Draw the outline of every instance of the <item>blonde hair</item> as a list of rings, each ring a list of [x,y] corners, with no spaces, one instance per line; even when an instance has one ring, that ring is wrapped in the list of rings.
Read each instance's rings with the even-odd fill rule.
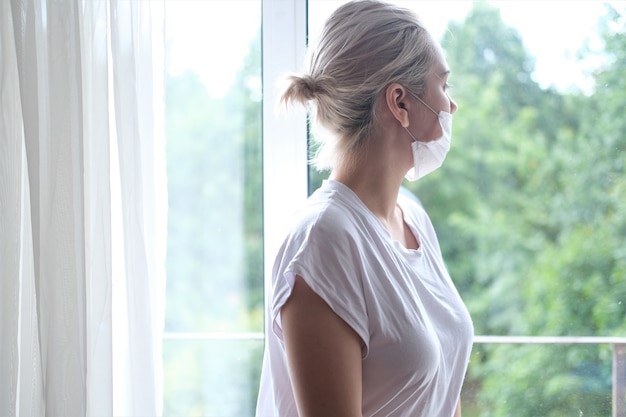
[[[425,79],[434,64],[437,54],[436,43],[413,11],[377,0],[356,0],[339,7],[326,22],[317,43],[308,50],[307,66],[303,74],[291,75],[287,78],[287,86],[281,98],[281,103],[297,102],[305,105],[309,104],[315,125],[315,138],[320,147],[313,160],[314,165],[321,170],[332,168],[339,162],[353,158],[371,135],[375,122],[374,105],[379,93],[392,83],[399,83],[419,95],[425,90]],[[318,135],[320,126],[326,134]]]

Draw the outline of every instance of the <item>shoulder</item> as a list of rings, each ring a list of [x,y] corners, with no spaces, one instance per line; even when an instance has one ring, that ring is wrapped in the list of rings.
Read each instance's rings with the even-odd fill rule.
[[[311,239],[322,238],[331,244],[336,240],[356,238],[374,226],[364,210],[342,188],[335,186],[328,186],[315,192],[307,201],[303,208],[295,214],[291,229],[290,237],[297,237]]]
[[[322,274],[327,272],[336,274],[339,269],[354,270],[363,256],[369,256],[381,238],[381,234],[371,217],[372,215],[359,206],[358,202],[351,200],[349,194],[327,187],[321,192],[316,192],[309,199],[303,208],[296,213],[275,260],[275,273],[279,275],[299,265],[303,272]]]
[[[274,331],[282,340],[282,325],[279,312],[292,293],[295,285],[296,277],[300,277],[330,308],[359,334],[363,340],[367,340],[367,317],[362,287],[359,260],[367,250],[368,240],[360,222],[358,208],[355,212],[351,201],[341,198],[341,194],[327,189],[312,195],[302,209],[297,212],[291,225],[290,230],[276,257],[272,274],[272,294],[271,309],[274,320]]]
[[[302,242],[306,241],[310,244],[317,245],[320,241],[329,246],[335,246],[348,240],[358,239],[362,232],[358,226],[360,222],[355,218],[355,214],[352,209],[344,202],[339,199],[334,198],[330,198],[324,201],[311,201],[301,210],[295,216],[288,238],[289,242],[293,240]]]

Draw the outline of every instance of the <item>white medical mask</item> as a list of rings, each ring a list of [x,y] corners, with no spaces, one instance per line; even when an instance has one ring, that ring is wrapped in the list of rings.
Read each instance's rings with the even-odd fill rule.
[[[434,171],[442,165],[450,148],[451,142],[452,114],[444,111],[436,112],[415,94],[410,93],[419,100],[429,109],[438,116],[438,120],[443,134],[437,139],[427,142],[423,142],[417,141],[407,128],[405,128],[413,140],[411,145],[414,163],[414,167],[409,170],[405,176],[408,181],[415,181]]]

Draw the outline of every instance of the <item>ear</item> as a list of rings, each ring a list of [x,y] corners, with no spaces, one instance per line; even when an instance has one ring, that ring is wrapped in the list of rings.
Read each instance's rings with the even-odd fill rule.
[[[385,103],[390,113],[400,122],[401,126],[405,128],[409,126],[409,109],[412,103],[408,99],[409,92],[399,83],[392,83],[385,89]]]

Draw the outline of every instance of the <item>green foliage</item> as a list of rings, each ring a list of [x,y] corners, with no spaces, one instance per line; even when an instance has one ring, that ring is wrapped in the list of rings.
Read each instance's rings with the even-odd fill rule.
[[[249,53],[226,97],[218,99],[210,97],[198,75],[190,71],[176,76],[166,75],[166,137],[169,201],[168,230],[166,332],[261,332],[263,328],[263,245],[261,105],[261,43],[259,35],[251,44]],[[164,415],[235,416],[254,415],[263,347],[261,341],[187,340],[166,340],[164,348]]]
[[[483,85],[492,80],[504,88],[497,92],[496,99],[502,104],[496,110],[499,116],[503,116],[508,121],[515,119],[519,109],[535,102],[540,90],[530,77],[534,68],[534,59],[528,55],[516,30],[505,25],[500,16],[499,10],[482,1],[478,1],[463,23],[451,23],[442,43],[453,47],[446,47],[449,62],[454,62],[454,74],[460,69],[464,75],[472,75],[464,79],[462,83],[455,82],[455,89],[458,85],[464,91],[476,92],[476,83]],[[455,75],[457,81],[462,79]]]
[[[464,22],[452,24],[442,42],[453,73],[454,97],[460,105],[454,121],[453,146],[443,168],[415,184],[407,184],[422,200],[436,225],[448,267],[471,312],[477,334],[532,335],[622,336],[626,334],[626,209],[626,173],[626,54],[625,17],[611,9],[600,25],[605,49],[596,52],[605,64],[594,74],[595,90],[592,95],[541,89],[532,79],[533,61],[525,50],[518,34],[502,22],[497,9],[478,1]],[[476,348],[465,385],[473,390],[465,415],[514,416],[610,415],[610,346],[571,347],[499,345]]]
[[[542,416],[557,417],[573,415],[608,416],[611,410],[610,385],[611,364],[606,361],[599,367],[597,347],[586,345],[573,347],[566,345],[493,345],[487,348],[486,355],[490,358],[481,371],[491,376],[484,379],[477,409],[481,410],[475,415],[504,416]]]
[[[234,341],[196,340],[175,340],[164,343],[164,378],[172,382],[164,386],[164,395],[165,401],[163,414],[174,416],[253,416],[255,411],[260,368],[263,352],[263,342],[259,340]]]
[[[234,85],[224,99],[216,99],[209,97],[198,75],[188,72],[178,76],[166,78],[166,125],[169,207],[167,271],[168,275],[166,329],[170,331],[261,331],[263,303],[262,172],[260,66],[260,36],[251,45],[251,49]]]

